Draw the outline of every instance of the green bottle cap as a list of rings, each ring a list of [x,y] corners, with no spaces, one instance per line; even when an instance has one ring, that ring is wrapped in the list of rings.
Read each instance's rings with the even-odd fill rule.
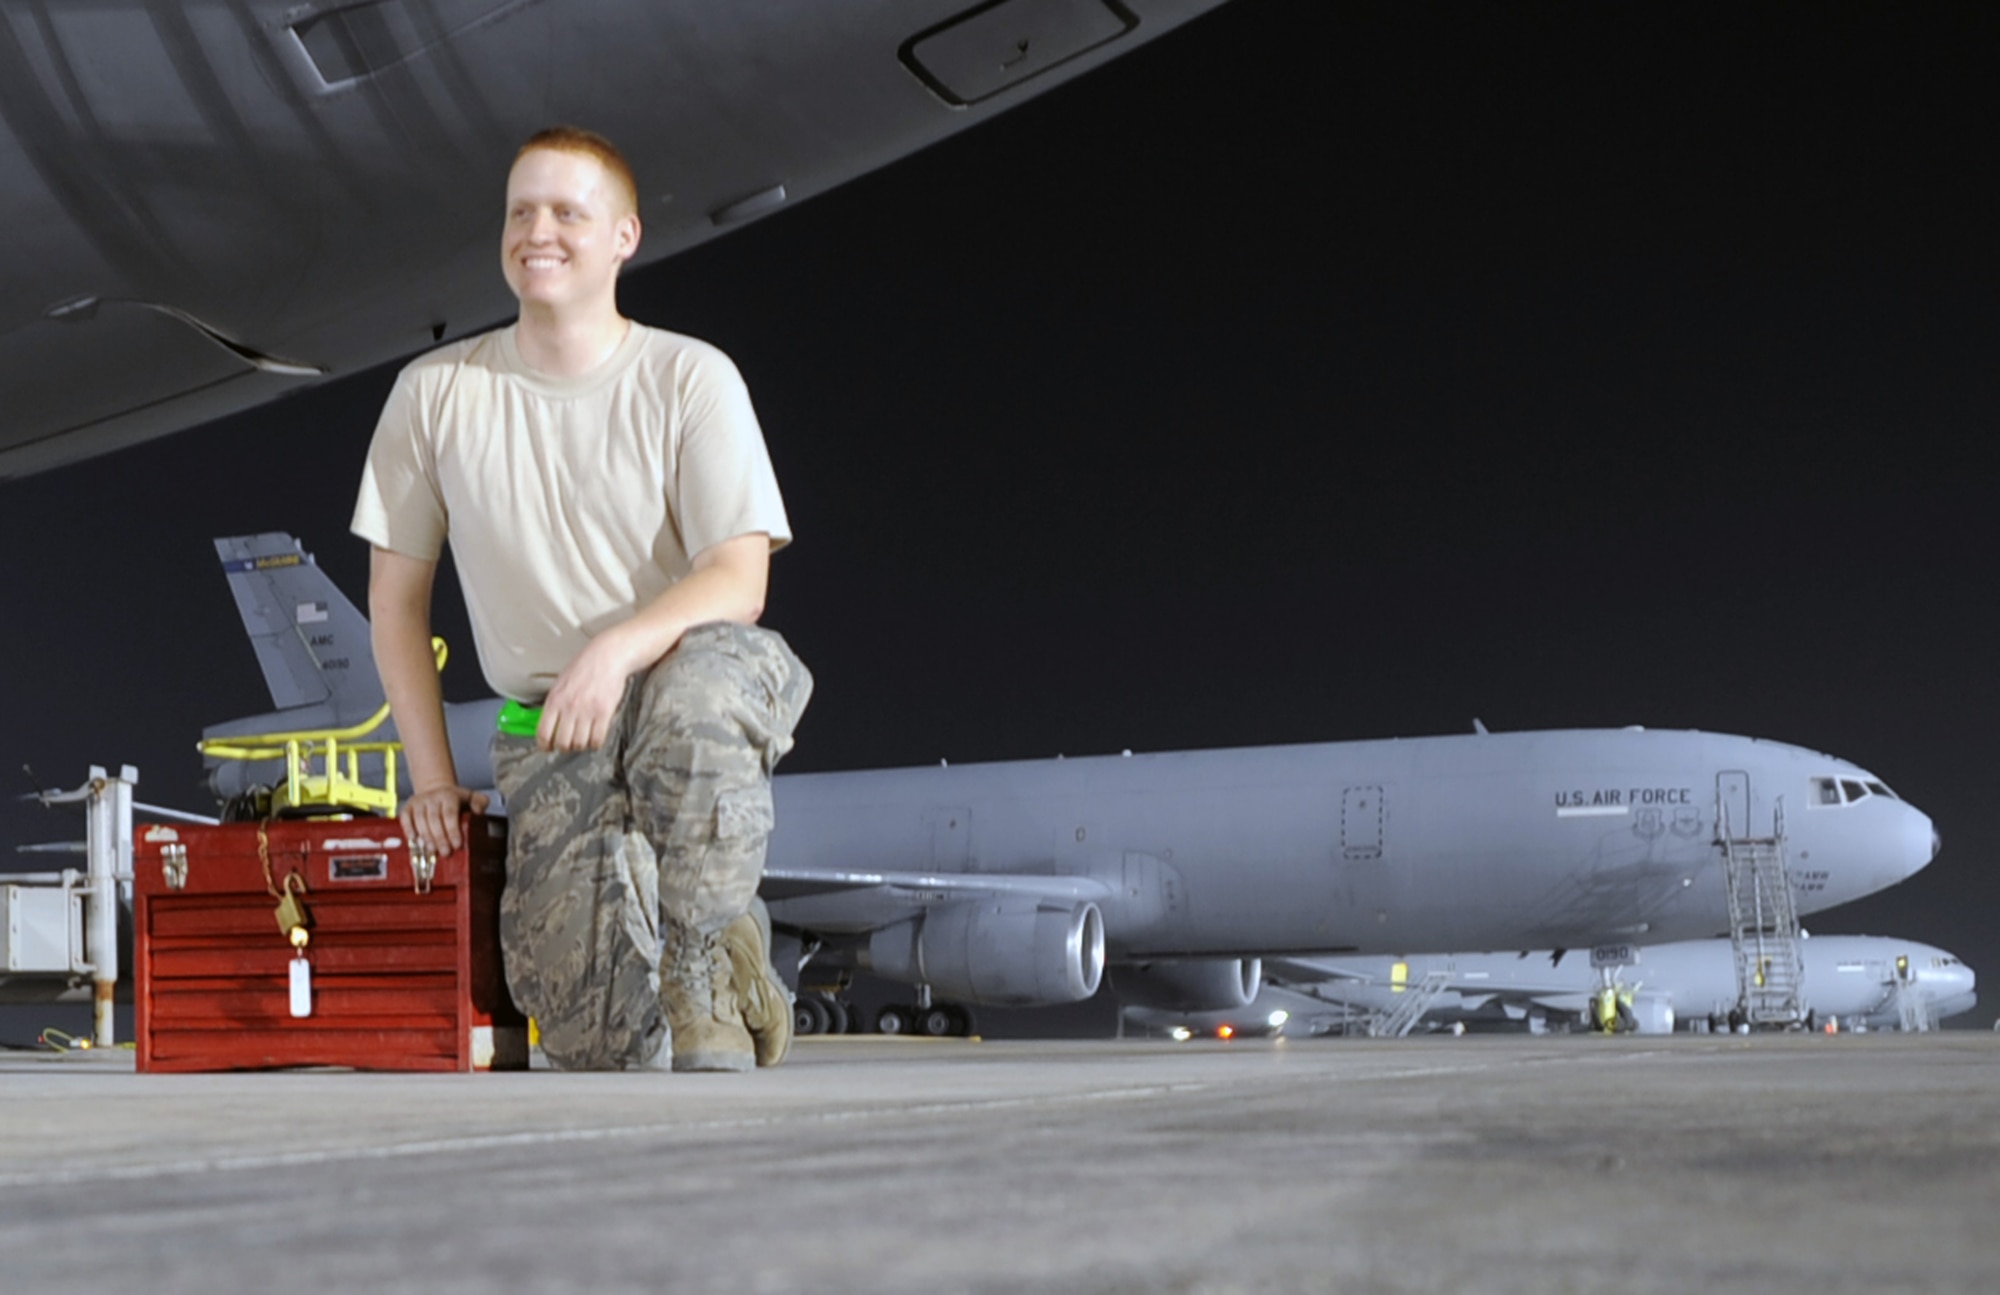
[[[503,734],[516,737],[534,738],[542,713],[541,705],[529,706],[508,698],[503,704],[496,717],[496,730]]]

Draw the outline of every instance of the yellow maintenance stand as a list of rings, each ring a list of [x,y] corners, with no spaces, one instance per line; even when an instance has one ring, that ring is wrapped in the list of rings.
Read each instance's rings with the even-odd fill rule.
[[[267,817],[351,813],[394,816],[398,807],[397,788],[400,742],[392,739],[366,740],[389,719],[390,707],[386,701],[367,721],[344,728],[295,731],[202,740],[197,747],[205,755],[224,760],[257,761],[285,760],[286,775],[283,783],[272,788]],[[371,784],[362,777],[361,763],[363,756],[381,757],[381,784]],[[438,669],[442,671],[449,654],[443,639],[433,637],[432,645]]]

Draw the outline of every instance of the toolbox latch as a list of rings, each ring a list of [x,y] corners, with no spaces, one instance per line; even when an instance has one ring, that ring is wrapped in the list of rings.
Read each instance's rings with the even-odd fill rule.
[[[161,848],[161,859],[165,884],[168,889],[177,891],[186,888],[188,869],[187,846],[183,843],[166,843]]]
[[[429,894],[435,876],[438,860],[435,848],[428,845],[412,843],[410,847],[410,859],[415,882],[415,892],[419,894]]]

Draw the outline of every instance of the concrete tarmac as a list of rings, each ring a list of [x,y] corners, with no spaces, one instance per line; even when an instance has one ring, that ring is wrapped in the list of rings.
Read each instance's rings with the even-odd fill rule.
[[[129,1054],[0,1055],[0,1292],[562,1292],[1559,1292],[1954,1293],[2000,1289],[2000,1036],[1982,1032],[1852,1037],[1495,1038],[1265,1042],[802,1040],[785,1066],[748,1076],[522,1074],[431,1076],[334,1072],[135,1076]]]

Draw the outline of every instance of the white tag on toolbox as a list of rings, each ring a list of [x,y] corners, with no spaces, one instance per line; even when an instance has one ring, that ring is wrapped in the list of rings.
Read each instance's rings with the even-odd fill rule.
[[[290,1015],[295,1018],[309,1017],[312,1012],[310,963],[302,955],[291,960],[289,981]]]

